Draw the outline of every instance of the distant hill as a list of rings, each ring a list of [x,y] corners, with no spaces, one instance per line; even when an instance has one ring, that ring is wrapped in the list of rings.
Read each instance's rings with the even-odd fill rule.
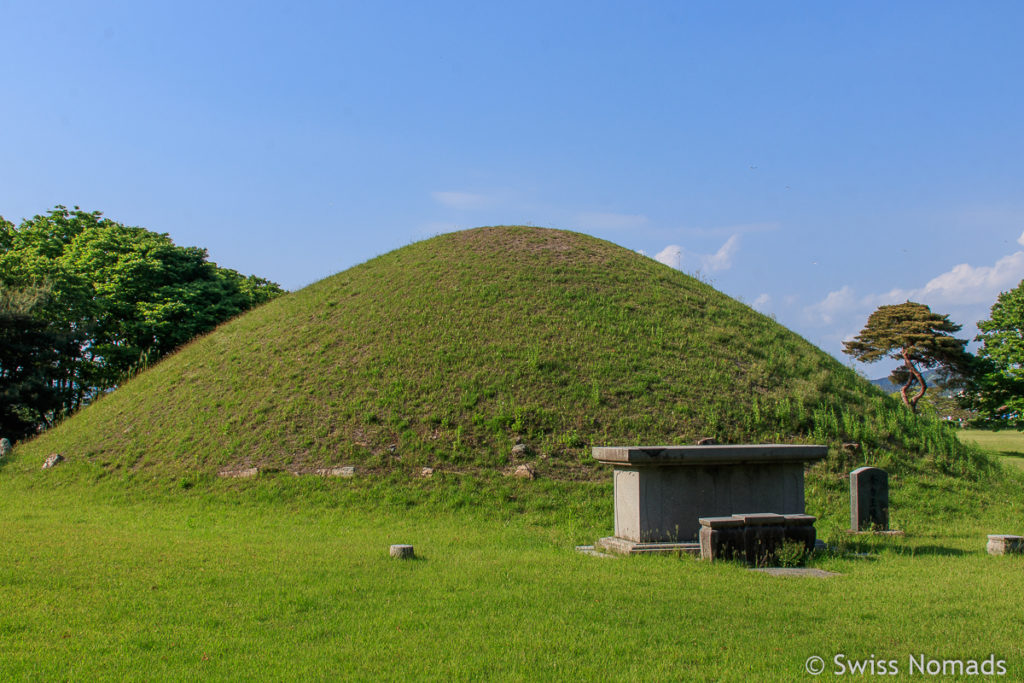
[[[885,393],[890,394],[900,392],[901,386],[891,382],[888,377],[881,378],[870,380],[871,383],[882,389]],[[937,378],[940,374],[938,370],[933,369],[922,372],[922,375],[929,389],[939,388],[937,382]],[[943,395],[950,392],[942,391]]]
[[[256,466],[300,473],[347,463],[379,471],[428,466],[463,469],[509,465],[512,446],[521,441],[527,448],[516,460],[532,460],[547,476],[584,477],[597,468],[589,454],[592,445],[690,443],[709,436],[723,443],[815,442],[832,444],[834,458],[843,458],[842,441],[861,442],[865,458],[916,459],[925,452],[956,460],[963,447],[937,427],[911,414],[829,355],[767,317],[691,277],[623,247],[579,233],[529,227],[488,227],[447,234],[398,249],[263,305],[201,337],[38,438],[16,447],[17,459],[37,470],[46,454],[59,451],[68,459],[86,460],[105,472],[145,472],[158,476]]]

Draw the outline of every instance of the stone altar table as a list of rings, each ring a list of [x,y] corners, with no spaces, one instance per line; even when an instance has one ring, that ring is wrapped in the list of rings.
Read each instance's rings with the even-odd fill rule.
[[[761,445],[729,445],[626,447],[593,447],[594,459],[613,466],[614,492],[615,536],[601,539],[597,543],[607,550],[624,553],[684,551],[699,554],[700,517],[727,517],[736,513],[771,513],[793,515],[805,513],[804,468],[806,464],[826,458],[827,446],[765,444]]]

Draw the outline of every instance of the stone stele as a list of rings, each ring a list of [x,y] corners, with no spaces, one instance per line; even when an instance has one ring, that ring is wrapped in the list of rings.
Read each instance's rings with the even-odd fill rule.
[[[881,469],[872,467],[861,467],[850,473],[851,530],[856,532],[867,531],[885,531],[889,529],[889,496],[888,473]]]
[[[826,446],[812,445],[763,444],[759,445],[724,445],[633,447],[594,447],[592,456],[599,461],[613,466],[615,525],[615,540],[631,544],[672,543],[692,543],[698,540],[701,517],[725,517],[735,513],[760,512],[787,515],[805,513],[804,470],[806,464],[825,458],[828,451]]]

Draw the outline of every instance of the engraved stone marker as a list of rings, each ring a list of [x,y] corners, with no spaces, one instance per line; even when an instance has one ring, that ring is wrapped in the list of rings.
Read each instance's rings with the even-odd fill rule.
[[[853,471],[850,476],[851,531],[889,530],[889,507],[888,474],[882,469],[871,467],[862,467]]]
[[[0,457],[7,455],[11,450],[12,446],[10,441],[6,438],[0,438]]]

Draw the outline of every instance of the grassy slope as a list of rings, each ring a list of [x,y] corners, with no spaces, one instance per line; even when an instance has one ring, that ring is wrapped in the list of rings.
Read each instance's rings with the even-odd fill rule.
[[[776,323],[690,277],[618,246],[580,234],[535,228],[482,228],[438,237],[391,252],[252,311],[196,341],[38,439],[17,447],[14,468],[35,469],[49,451],[92,462],[102,472],[131,471],[177,476],[251,464],[300,471],[332,464],[356,464],[377,468],[435,465],[458,468],[507,464],[512,443],[525,439],[546,476],[590,477],[589,446],[596,444],[683,443],[708,435],[725,442],[818,441],[835,445],[846,439],[864,443],[864,455],[843,461],[837,450],[832,460],[834,472],[863,461],[898,469],[913,461],[938,470],[974,476],[988,465],[937,424],[912,417],[835,360]]]

